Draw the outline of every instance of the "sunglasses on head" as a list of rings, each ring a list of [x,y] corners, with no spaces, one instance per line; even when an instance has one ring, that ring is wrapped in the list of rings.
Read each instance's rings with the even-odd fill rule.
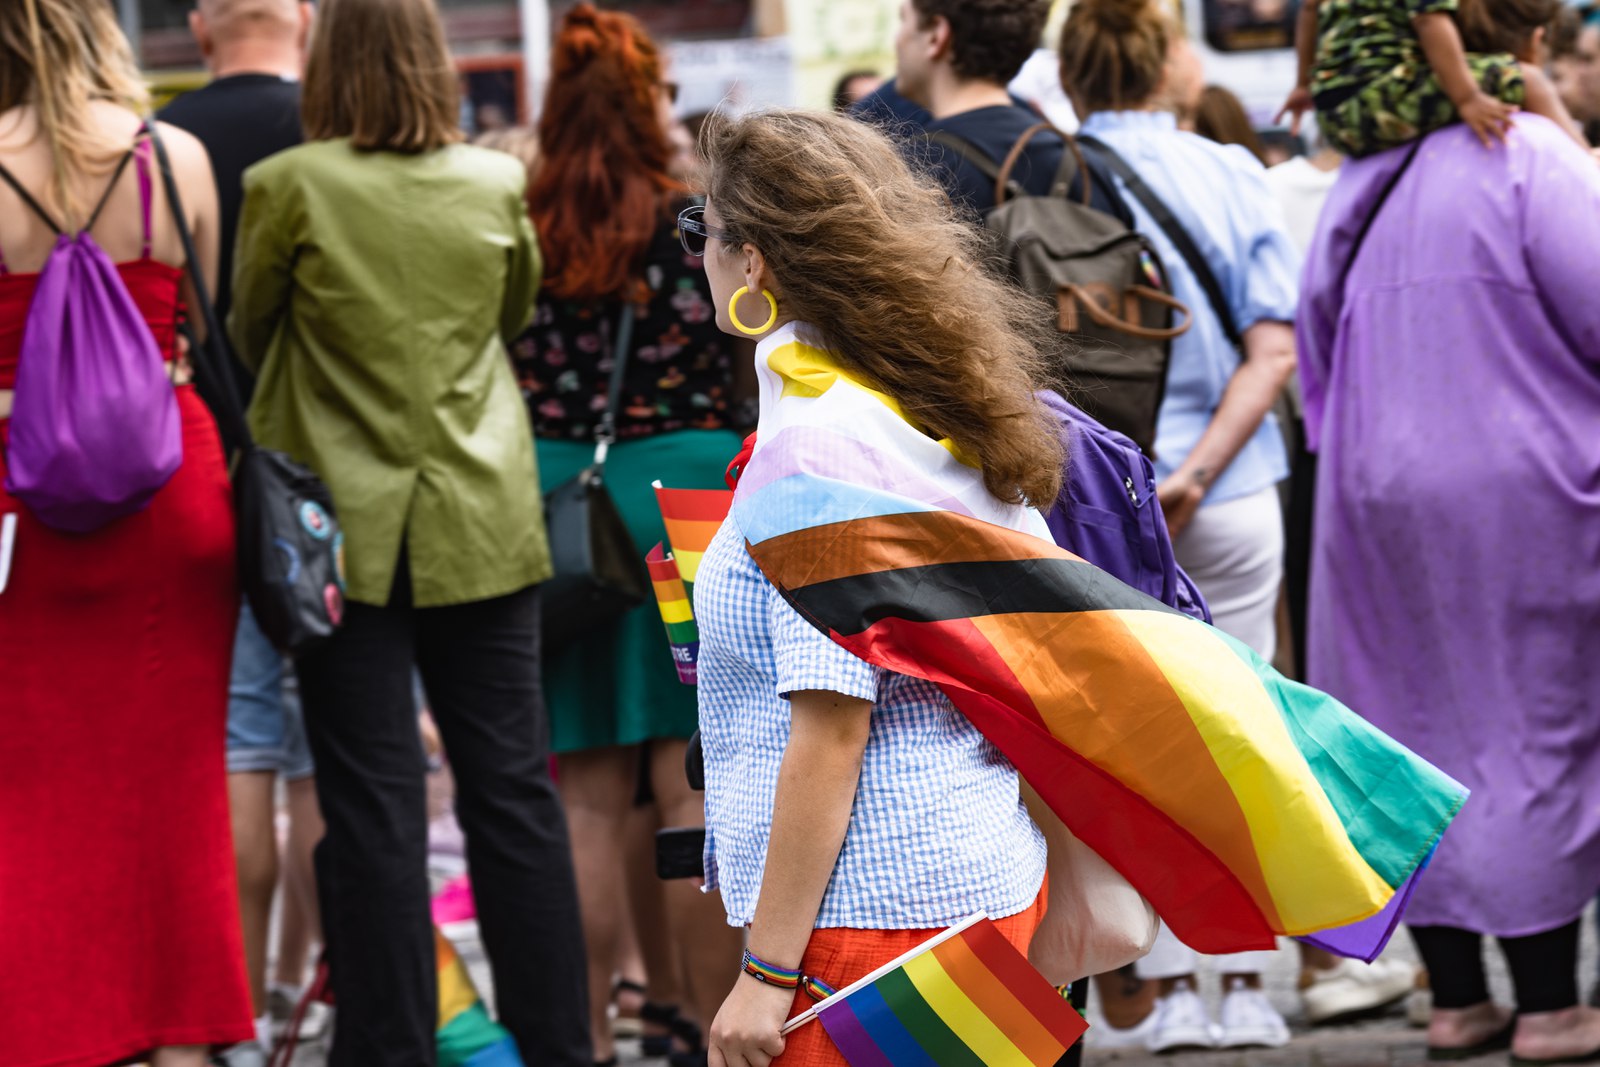
[[[678,226],[681,242],[688,255],[699,257],[705,255],[708,239],[714,239],[728,243],[738,243],[737,239],[728,232],[710,227],[704,221],[704,205],[693,205],[684,209],[678,216]]]

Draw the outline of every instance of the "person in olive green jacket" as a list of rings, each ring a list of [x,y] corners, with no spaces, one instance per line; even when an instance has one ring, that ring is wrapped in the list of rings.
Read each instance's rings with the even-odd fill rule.
[[[501,1020],[516,1038],[526,1063],[590,1066],[583,951],[565,820],[547,771],[547,729],[539,686],[538,583],[550,575],[530,425],[505,349],[531,316],[540,280],[540,260],[524,203],[525,172],[510,156],[459,144],[457,86],[432,0],[324,0],[305,74],[303,116],[307,142],[247,171],[237,247],[231,332],[242,360],[259,374],[249,419],[258,441],[309,466],[329,485],[345,537],[348,610],[335,637],[296,662],[328,830],[317,854],[318,881],[339,1012],[332,1065],[432,1064],[438,1007],[426,868],[424,769],[410,685],[416,663],[457,776],[458,804]]]

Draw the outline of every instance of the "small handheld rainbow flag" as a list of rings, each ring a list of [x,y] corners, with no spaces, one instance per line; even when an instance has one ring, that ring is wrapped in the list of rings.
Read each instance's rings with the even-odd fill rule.
[[[512,1036],[490,1017],[462,961],[450,941],[435,927],[436,951],[438,970],[439,1016],[436,1037],[438,1067],[525,1067]]]
[[[1052,1067],[1088,1028],[1080,1015],[1023,957],[988,918],[979,913],[834,994],[785,1025],[785,1033],[818,1018],[851,1067],[927,1067],[968,1064],[995,1067]]]
[[[692,605],[676,559],[666,552],[663,544],[657,544],[645,558],[680,682],[687,685],[697,685],[698,629],[693,617]]]
[[[698,630],[692,612],[692,585],[700,560],[731,508],[733,493],[725,490],[668,490],[657,480],[653,484],[666,528],[670,547],[658,543],[647,556],[646,561],[680,681],[690,686],[697,683]]]

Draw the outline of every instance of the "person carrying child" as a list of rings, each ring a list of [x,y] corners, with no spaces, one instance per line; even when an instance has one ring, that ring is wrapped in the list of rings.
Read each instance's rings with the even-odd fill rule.
[[[1277,119],[1292,113],[1295,133],[1305,112],[1315,109],[1320,127],[1331,146],[1354,158],[1402,145],[1458,120],[1469,125],[1486,147],[1505,138],[1513,114],[1520,108],[1552,119],[1579,136],[1554,87],[1536,61],[1540,34],[1561,8],[1559,0],[1304,0],[1298,22],[1299,79]]]

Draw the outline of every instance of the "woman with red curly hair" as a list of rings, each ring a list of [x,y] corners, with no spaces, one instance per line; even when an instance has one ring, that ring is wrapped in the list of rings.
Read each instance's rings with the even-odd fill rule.
[[[631,316],[631,342],[626,345],[615,437],[606,465],[607,483],[640,553],[666,538],[650,483],[656,478],[675,488],[721,488],[725,467],[738,450],[733,395],[737,345],[720,332],[702,261],[681,248],[675,218],[688,201],[687,190],[675,177],[670,136],[674,90],[656,45],[634,18],[581,4],[565,16],[554,43],[550,84],[539,129],[542,162],[528,196],[547,265],[533,324],[513,346],[514,362],[534,425],[542,484],[556,487],[593,462],[597,428],[606,407],[618,331]],[[628,845],[630,819],[676,828],[703,824],[703,801],[684,781],[684,753],[697,721],[695,690],[679,683],[654,604],[645,604],[615,623],[548,656],[545,689],[577,867],[590,974],[591,1015],[597,1063],[614,1055],[606,1013],[625,899],[623,877],[631,849],[649,848],[647,837]],[[685,1012],[704,1026],[726,992],[728,958],[740,951],[715,902],[683,881],[665,885],[667,923],[640,918],[640,938],[673,936],[684,979]],[[661,1003],[651,1003],[645,1013],[653,1044],[665,1051],[664,1025],[674,1028],[685,1059],[699,1052],[698,1028]],[[655,968],[651,1002],[668,999],[672,976]]]

